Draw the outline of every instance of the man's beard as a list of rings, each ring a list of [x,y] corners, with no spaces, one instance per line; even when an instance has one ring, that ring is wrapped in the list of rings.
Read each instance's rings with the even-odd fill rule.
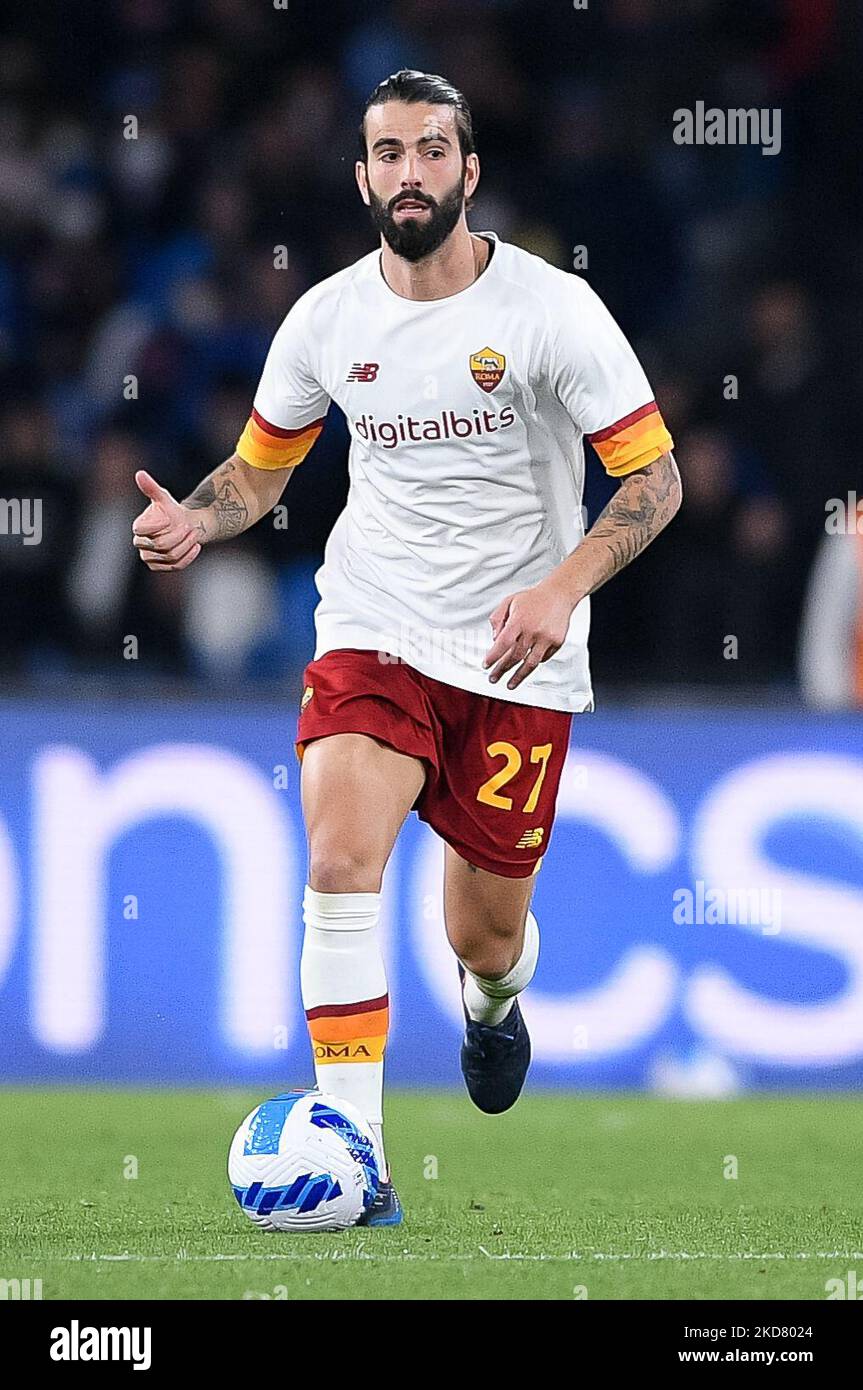
[[[416,262],[430,255],[440,247],[457,224],[464,204],[464,169],[457,183],[440,203],[425,193],[408,193],[402,190],[386,204],[369,188],[369,208],[373,223],[395,254],[410,262]],[[395,206],[402,200],[415,201],[428,207],[430,211],[427,216],[411,217],[397,223],[393,214]]]

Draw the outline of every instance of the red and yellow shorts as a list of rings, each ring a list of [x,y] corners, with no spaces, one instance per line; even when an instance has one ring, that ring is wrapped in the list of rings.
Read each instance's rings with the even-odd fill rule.
[[[537,871],[550,839],[561,772],[567,753],[572,715],[469,692],[434,679],[393,658],[382,662],[377,651],[339,648],[306,665],[296,743],[297,756],[302,760],[304,745],[314,739],[345,732],[364,733],[425,762],[428,776],[413,808],[462,858],[484,870],[512,878],[528,877]]]

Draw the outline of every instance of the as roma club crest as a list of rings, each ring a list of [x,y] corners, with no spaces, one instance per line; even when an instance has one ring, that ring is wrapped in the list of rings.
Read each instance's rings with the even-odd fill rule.
[[[301,714],[305,709],[313,695],[314,687],[312,686],[306,686],[303,692],[300,707]]]
[[[504,356],[489,347],[485,347],[470,356],[469,363],[472,376],[481,389],[487,393],[493,392],[502,380],[506,366],[506,360]]]

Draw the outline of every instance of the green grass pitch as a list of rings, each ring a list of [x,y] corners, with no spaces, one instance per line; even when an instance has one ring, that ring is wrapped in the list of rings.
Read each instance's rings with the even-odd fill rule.
[[[863,1103],[858,1097],[761,1097],[705,1102],[621,1095],[526,1094],[505,1117],[482,1117],[461,1092],[393,1092],[387,1102],[387,1149],[407,1218],[400,1228],[297,1237],[259,1232],[236,1207],[224,1173],[227,1148],[235,1126],[264,1094],[235,1091],[0,1090],[0,1169],[4,1195],[0,1231],[0,1279],[41,1279],[43,1299],[591,1299],[825,1299],[825,1281],[863,1268],[863,1191],[857,1159],[863,1148]]]

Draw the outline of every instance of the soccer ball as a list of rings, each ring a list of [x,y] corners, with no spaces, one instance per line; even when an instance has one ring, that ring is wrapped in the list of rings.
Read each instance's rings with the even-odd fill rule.
[[[334,1231],[354,1226],[376,1196],[383,1161],[373,1131],[354,1106],[334,1096],[315,1090],[296,1090],[262,1102],[244,1119],[233,1139],[228,1156],[228,1175],[235,1197],[246,1215],[265,1231]]]

